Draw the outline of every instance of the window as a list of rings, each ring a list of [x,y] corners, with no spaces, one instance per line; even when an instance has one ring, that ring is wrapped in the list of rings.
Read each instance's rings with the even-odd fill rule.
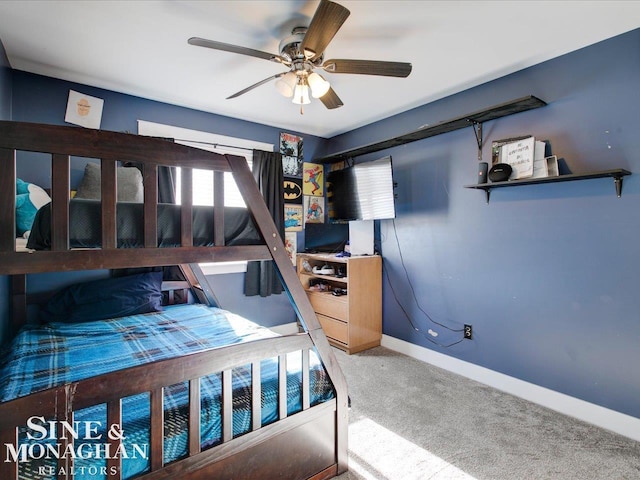
[[[138,134],[143,135],[167,138],[173,138],[174,142],[223,154],[231,154],[245,157],[251,169],[251,149],[258,149],[268,151],[273,151],[275,145],[250,140],[220,135],[150,122],[138,120]],[[193,170],[193,205],[213,205],[213,172],[209,170]],[[246,271],[246,261],[241,262],[227,262],[209,263],[200,265],[205,274],[227,273],[242,272]],[[225,206],[235,206],[246,207],[231,173],[225,171]],[[176,197],[180,202],[181,176],[178,172]]]
[[[193,205],[213,205],[213,171],[193,169]],[[240,207],[247,207],[230,172],[225,172],[224,175],[224,202],[225,206]],[[250,169],[252,165],[251,152],[243,149],[216,146],[176,140],[176,143],[180,143],[189,146],[223,154],[231,154],[245,157]],[[177,167],[176,197],[179,204],[181,196],[181,178],[180,169]]]

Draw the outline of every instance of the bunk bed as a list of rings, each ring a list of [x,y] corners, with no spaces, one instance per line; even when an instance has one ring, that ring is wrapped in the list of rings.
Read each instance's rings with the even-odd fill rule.
[[[10,324],[16,341],[28,334],[37,358],[45,366],[30,372],[38,381],[32,386],[14,385],[0,395],[0,443],[3,453],[0,478],[81,478],[98,473],[109,480],[129,478],[242,478],[329,479],[347,470],[347,389],[343,375],[289,259],[281,239],[244,158],[203,151],[161,139],[72,127],[0,121],[0,272],[9,290]],[[27,279],[38,273],[83,270],[156,269],[177,266],[182,278],[162,281],[164,305],[154,312],[76,323],[27,325],[28,302],[43,300],[28,290]],[[299,334],[279,336],[253,324],[219,308],[198,263],[236,260],[273,260],[301,326]],[[51,203],[37,212],[38,241],[25,248],[16,241],[16,164],[24,151],[51,155]],[[78,243],[77,212],[69,194],[71,160],[79,158],[99,160],[101,199],[87,207],[100,215],[98,235],[88,244]],[[124,217],[117,193],[117,168],[125,161],[141,165],[144,195],[132,218]],[[140,345],[156,330],[177,330],[190,340],[170,353],[158,353],[154,345],[128,356],[137,359],[110,369],[108,358],[124,356],[125,336]],[[64,365],[57,381],[40,377],[59,361],[46,356],[48,346],[70,336],[80,337],[79,355],[89,362]],[[158,204],[158,167],[181,166],[183,192],[181,206]],[[214,170],[215,205],[203,212],[191,202],[192,169]],[[246,219],[223,206],[224,172],[231,172],[248,207]],[[138,225],[134,243],[121,239],[122,220]],[[20,363],[28,354],[8,351],[0,368]],[[163,210],[170,211],[172,239],[163,240]],[[203,222],[211,223],[203,241],[197,231]],[[91,350],[107,354],[95,364]],[[133,464],[131,447],[145,462]],[[204,324],[183,325],[205,316]],[[74,358],[65,344],[63,357]],[[45,439],[56,444],[52,449],[43,444]],[[156,272],[139,274],[152,276],[159,282]],[[11,378],[30,376],[22,371]],[[131,425],[143,423],[139,432]]]

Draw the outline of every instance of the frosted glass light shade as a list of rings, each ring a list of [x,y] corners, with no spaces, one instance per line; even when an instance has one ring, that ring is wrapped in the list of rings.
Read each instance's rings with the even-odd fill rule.
[[[290,97],[293,95],[294,91],[297,81],[297,75],[293,72],[289,72],[277,80],[275,84],[277,89],[283,96]]]
[[[309,96],[309,87],[305,84],[297,84],[295,87],[294,94],[292,100],[293,103],[302,105],[311,103]]]
[[[330,83],[324,79],[318,74],[314,72],[308,76],[308,83],[311,89],[312,95],[315,98],[319,98],[326,94],[330,87]]]

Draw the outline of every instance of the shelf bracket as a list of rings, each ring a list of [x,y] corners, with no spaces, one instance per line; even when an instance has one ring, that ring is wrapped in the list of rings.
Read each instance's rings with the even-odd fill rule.
[[[617,198],[621,198],[622,188],[622,180],[623,180],[621,175],[613,175]]]
[[[483,140],[482,123],[478,122],[468,119],[467,121],[471,122],[476,138],[478,149],[478,161],[481,162],[482,160],[482,152]]]

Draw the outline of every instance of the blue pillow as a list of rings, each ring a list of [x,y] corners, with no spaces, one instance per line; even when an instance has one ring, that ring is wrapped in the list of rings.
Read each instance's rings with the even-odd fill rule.
[[[45,323],[55,322],[76,323],[122,317],[131,315],[162,311],[162,272],[150,272],[139,274],[103,279],[75,284],[67,287],[53,296],[40,312],[40,322]]]
[[[16,180],[16,229],[17,235],[22,236],[30,231],[36,214],[38,209],[51,201],[49,195],[40,187],[34,184],[28,183],[18,178]]]

